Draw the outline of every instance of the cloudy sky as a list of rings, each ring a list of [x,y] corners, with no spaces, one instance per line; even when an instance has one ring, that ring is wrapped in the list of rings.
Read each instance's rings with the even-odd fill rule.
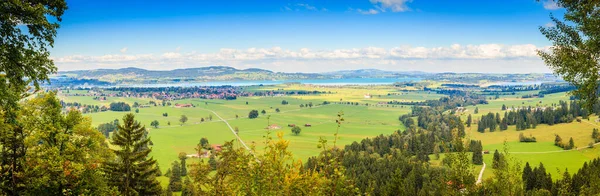
[[[134,67],[156,70],[222,65],[240,68],[260,68],[284,72],[319,72],[354,69],[378,69],[400,71],[524,73],[551,72],[536,55],[536,50],[546,50],[550,44],[539,32],[539,26],[551,26],[549,15],[562,16],[564,11],[550,0],[513,0],[493,1],[471,0],[452,1],[444,0],[228,0],[215,1],[197,0],[162,1],[154,0],[106,0],[102,1],[68,0],[69,9],[65,14],[51,55],[60,71],[71,70]]]

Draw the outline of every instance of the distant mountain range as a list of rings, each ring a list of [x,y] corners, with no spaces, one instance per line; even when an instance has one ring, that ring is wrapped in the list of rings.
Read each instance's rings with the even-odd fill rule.
[[[68,81],[68,79],[82,81],[90,81],[107,82],[113,84],[140,84],[163,83],[192,82],[215,81],[268,81],[320,79],[366,78],[418,78],[426,80],[431,80],[461,83],[477,83],[482,80],[489,81],[551,81],[557,79],[551,74],[495,74],[473,73],[430,73],[415,71],[410,72],[394,71],[388,71],[376,69],[343,70],[339,71],[322,73],[293,73],[275,72],[268,70],[255,68],[245,69],[238,69],[226,66],[209,66],[211,67],[190,68],[159,71],[160,70],[149,70],[133,67],[117,69],[100,69],[92,70],[62,71],[52,77],[56,80]]]
[[[239,74],[249,74],[272,75],[284,76],[296,78],[344,78],[367,77],[395,77],[401,75],[428,75],[428,73],[422,72],[406,72],[388,71],[376,69],[343,70],[334,72],[316,73],[293,73],[275,72],[268,70],[255,68],[243,69],[238,69],[226,66],[209,66],[211,67],[192,68],[168,70],[149,70],[131,67],[118,69],[100,69],[90,70],[62,71],[57,74],[60,75],[68,75],[80,78],[100,78],[108,76],[121,75],[154,78],[162,77],[177,78],[219,77],[220,76]]]

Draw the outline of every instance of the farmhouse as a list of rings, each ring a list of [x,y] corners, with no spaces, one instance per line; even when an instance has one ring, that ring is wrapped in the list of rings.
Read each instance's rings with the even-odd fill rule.
[[[369,93],[368,93],[364,95],[365,100],[366,99],[370,99],[371,98],[371,94]]]

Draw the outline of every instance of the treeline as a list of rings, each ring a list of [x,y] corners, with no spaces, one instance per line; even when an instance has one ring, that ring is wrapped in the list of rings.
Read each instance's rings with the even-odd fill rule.
[[[594,160],[584,163],[582,167],[577,172],[571,175],[567,169],[563,173],[562,179],[553,182],[550,174],[546,172],[544,165],[540,162],[539,166],[532,169],[528,162],[526,164],[522,173],[523,187],[528,194],[529,195],[597,195],[600,191],[600,159],[596,158]]]
[[[562,123],[569,123],[576,119],[577,117],[588,118],[589,114],[587,110],[583,108],[579,101],[572,101],[568,102],[564,101],[560,101],[558,105],[553,105],[550,107],[546,107],[534,108],[530,106],[526,108],[511,109],[510,111],[506,111],[501,119],[499,112],[495,114],[491,113],[483,115],[479,121],[477,131],[483,132],[488,129],[491,132],[495,131],[499,128],[501,130],[506,130],[511,125],[516,125],[516,130],[524,130],[534,128],[539,124],[543,124],[552,125]]]
[[[73,108],[76,109],[85,114],[86,113],[90,113],[103,112],[108,110],[109,109],[104,106],[92,105],[84,104],[76,102],[65,102],[61,100],[60,102],[61,106],[65,109],[69,109]]]
[[[124,102],[114,102],[110,104],[109,109],[112,111],[131,111],[131,106],[128,104]]]
[[[542,89],[539,93],[540,94],[550,94],[564,92],[568,92],[574,90],[576,90],[576,87],[572,85],[568,84],[543,84],[541,85]]]

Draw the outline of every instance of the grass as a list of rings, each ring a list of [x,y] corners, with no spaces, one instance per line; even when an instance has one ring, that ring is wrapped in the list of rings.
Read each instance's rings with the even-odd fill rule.
[[[202,137],[207,137],[213,145],[236,139],[228,127],[215,116],[209,122],[208,117],[212,114],[209,110],[215,111],[233,126],[239,128],[239,136],[249,145],[255,145],[257,152],[262,150],[264,138],[268,131],[264,128],[271,124],[276,124],[282,128],[270,132],[282,131],[290,142],[289,148],[293,153],[296,159],[305,160],[309,157],[317,155],[321,150],[316,146],[320,138],[327,139],[331,145],[336,128],[335,119],[338,112],[343,111],[345,121],[340,130],[338,145],[342,146],[357,141],[382,134],[386,135],[398,130],[404,130],[404,126],[397,120],[399,116],[410,112],[410,107],[400,106],[376,105],[380,102],[396,101],[420,101],[434,99],[439,99],[442,95],[421,91],[401,92],[402,89],[391,86],[364,86],[324,87],[309,85],[284,85],[247,87],[246,91],[281,90],[290,91],[299,90],[332,92],[330,94],[310,95],[294,95],[282,97],[240,97],[236,101],[192,99],[178,100],[172,103],[190,103],[196,107],[190,108],[178,108],[167,106],[140,108],[135,118],[149,128],[149,134],[154,144],[151,156],[156,158],[164,173],[181,151],[189,154],[194,153],[196,146]],[[492,162],[493,150],[502,150],[504,141],[509,145],[509,150],[514,158],[524,164],[528,161],[533,167],[542,162],[556,180],[566,168],[573,173],[585,162],[598,157],[599,148],[568,151],[563,151],[554,145],[554,134],[559,134],[566,143],[572,137],[577,147],[585,147],[592,141],[591,134],[593,128],[600,126],[595,120],[597,116],[587,121],[553,125],[540,125],[535,129],[517,131],[513,125],[506,131],[478,133],[475,125],[467,131],[469,139],[482,140],[484,149],[492,153],[484,155],[484,160],[488,166],[484,173],[484,179],[493,176]],[[463,119],[470,113],[476,118],[489,112],[502,113],[501,106],[546,106],[570,98],[564,93],[551,94],[541,98],[521,99],[521,95],[537,93],[532,91],[502,96],[498,99],[492,100],[486,105],[478,105],[479,114],[473,114],[475,106],[467,106],[468,111],[462,114]],[[153,99],[121,98],[110,98],[106,101],[96,101],[92,97],[74,96],[60,96],[66,102],[77,102],[93,105],[105,105],[119,101],[144,104]],[[93,119],[93,125],[120,119],[126,112],[109,112],[85,114]],[[517,138],[520,133],[536,137],[537,143],[520,143]],[[254,119],[247,119],[248,112],[255,109],[259,111],[265,110],[267,114]],[[300,135],[293,135],[287,124],[301,125],[302,131]],[[326,101],[335,103],[341,101],[346,102],[361,102],[360,106],[341,104],[319,105]],[[179,124],[180,115],[185,115],[190,119],[186,124]],[[158,120],[161,125],[157,129],[149,126],[152,120]],[[474,166],[474,175],[478,174],[482,166]],[[299,106],[310,102],[314,103],[312,108]],[[434,160],[432,155],[431,165],[439,165],[440,160]],[[167,177],[160,177],[163,184],[169,183]],[[364,94],[371,94],[372,98],[366,99]],[[287,105],[280,104],[284,100],[289,101]],[[71,91],[70,94],[86,92]],[[311,127],[304,127],[303,124],[311,124]],[[161,115],[168,112],[167,118]],[[363,106],[367,102],[371,106]]]
[[[382,97],[367,101],[376,102],[403,98],[400,96],[387,97],[387,93],[398,91],[391,87],[361,87],[352,87],[351,89],[334,87],[324,90],[338,92],[334,94],[303,96],[299,95],[282,97],[242,97],[232,101],[220,100],[186,99],[174,101],[173,103],[189,103],[195,106],[191,108],[178,108],[167,106],[159,106],[140,109],[135,118],[149,129],[149,133],[154,145],[151,155],[157,160],[163,172],[176,160],[179,153],[184,152],[188,154],[195,153],[196,146],[202,137],[207,137],[212,144],[221,144],[226,141],[233,141],[235,137],[225,124],[213,115],[213,120],[209,122],[208,117],[212,114],[209,110],[215,111],[233,126],[239,128],[239,136],[249,145],[254,145],[257,151],[262,151],[264,137],[267,133],[266,127],[270,124],[276,124],[282,128],[271,132],[282,131],[290,142],[289,148],[297,159],[305,160],[309,157],[318,155],[321,150],[317,146],[319,139],[324,137],[331,145],[336,128],[335,119],[338,112],[343,111],[345,120],[341,128],[337,145],[341,146],[370,137],[390,134],[395,131],[404,129],[403,125],[397,120],[398,116],[410,112],[410,107],[374,106],[362,106],[339,104],[319,105],[326,101],[333,102],[340,99],[356,101],[363,103],[364,95],[369,92],[382,94]],[[137,102],[141,104],[146,103],[152,99],[120,98],[110,98],[106,101],[93,100],[92,97],[76,96],[61,96],[62,100],[69,102],[77,102],[94,105],[108,104],[112,102],[121,101],[129,103]],[[122,118],[127,112],[108,112],[85,114],[93,120],[94,126]],[[418,92],[406,93],[406,100],[417,100],[421,98],[433,98],[437,99],[440,95]],[[321,87],[298,85],[282,85],[277,88],[304,90],[314,90]],[[264,110],[268,113],[255,119],[247,119],[248,112],[254,109],[260,111]],[[302,129],[301,134],[296,136],[292,134],[288,124],[300,125]],[[180,115],[186,115],[190,120],[184,124],[179,124]],[[154,128],[149,125],[154,120],[158,120],[160,124],[159,128]],[[310,102],[314,103],[312,108],[299,106]],[[280,104],[284,100],[289,101],[287,105]],[[304,127],[303,124],[311,124],[311,127]],[[167,118],[161,115],[168,112]],[[275,112],[278,107],[281,112]],[[272,88],[266,85],[265,89]],[[272,116],[267,120],[268,115]],[[201,122],[202,117],[205,121]]]

